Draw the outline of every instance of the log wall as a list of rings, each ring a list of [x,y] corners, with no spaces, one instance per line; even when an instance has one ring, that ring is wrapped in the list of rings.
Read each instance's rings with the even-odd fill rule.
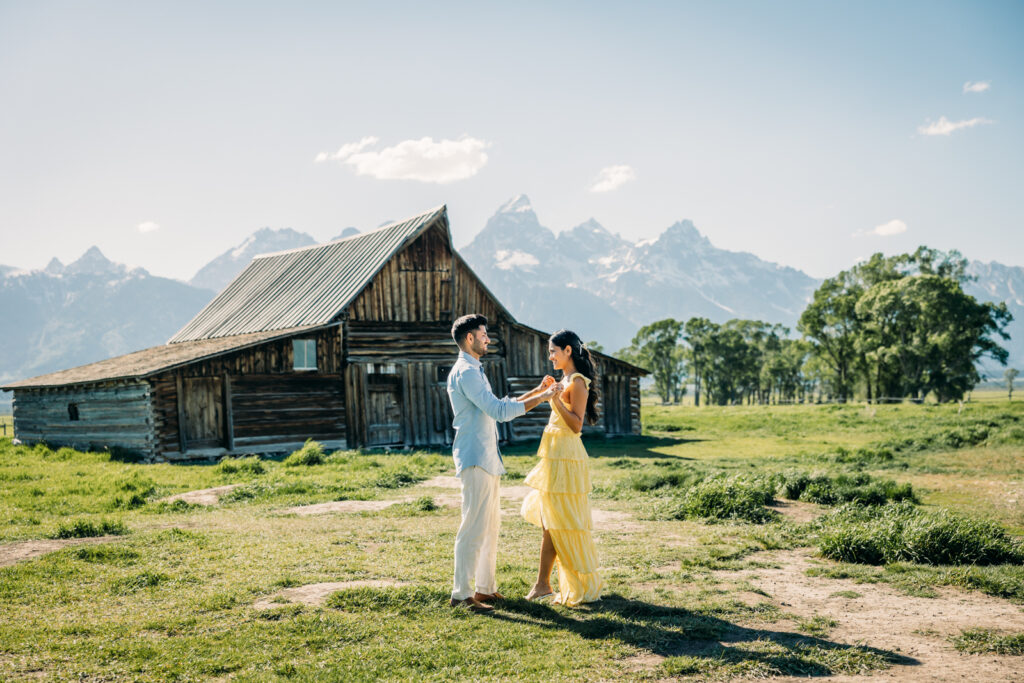
[[[348,445],[343,380],[342,326],[335,326],[270,342],[191,364],[183,368],[159,374],[150,379],[153,397],[156,449],[165,459],[184,459],[214,456],[230,452],[272,452],[294,450],[310,437],[337,449]],[[181,443],[184,412],[179,401],[179,391],[189,384],[189,378],[216,378],[223,389],[218,395],[222,405],[224,431],[221,443],[217,445],[206,442],[197,444]],[[315,339],[317,343],[317,370],[294,371],[293,339]],[[217,406],[210,406],[209,414],[215,414]]]
[[[26,443],[45,442],[52,446],[67,446],[80,449],[85,449],[116,446],[133,451],[145,457],[151,457],[155,454],[156,442],[150,385],[143,381],[134,381],[40,389],[19,389],[15,391],[13,405],[15,436]],[[77,413],[78,420],[71,419],[68,407],[73,404]]]

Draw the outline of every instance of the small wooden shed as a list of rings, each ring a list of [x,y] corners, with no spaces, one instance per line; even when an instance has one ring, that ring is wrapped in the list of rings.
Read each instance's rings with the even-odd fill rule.
[[[495,392],[518,395],[552,371],[547,360],[547,334],[519,323],[494,297],[453,248],[445,206],[338,242],[258,256],[165,345],[2,386],[13,393],[15,435],[23,441],[80,447],[122,447],[153,461],[203,459],[229,454],[287,452],[312,437],[329,448],[447,446],[453,437],[445,380],[458,351],[450,336],[451,320],[470,311],[487,315],[492,343],[483,363]],[[640,434],[639,380],[646,370],[597,352],[602,422],[587,430],[611,435]],[[500,436],[507,441],[537,438],[549,416],[546,405],[519,419],[500,425]]]

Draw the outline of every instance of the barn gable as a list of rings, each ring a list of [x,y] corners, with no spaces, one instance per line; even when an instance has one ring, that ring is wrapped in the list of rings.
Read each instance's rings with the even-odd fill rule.
[[[385,226],[373,231],[327,244],[258,256],[221,292],[171,339],[170,343],[329,323],[356,298],[379,271],[389,263],[394,255],[420,234],[435,224],[443,225],[444,235],[449,235],[446,207],[442,206],[412,218]]]

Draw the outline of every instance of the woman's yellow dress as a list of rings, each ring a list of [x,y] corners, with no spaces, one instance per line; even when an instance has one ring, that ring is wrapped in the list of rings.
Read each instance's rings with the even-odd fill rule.
[[[558,578],[558,595],[554,601],[571,606],[599,600],[603,584],[598,569],[598,559],[592,532],[593,527],[589,497],[591,486],[588,456],[579,435],[568,426],[557,411],[552,409],[549,421],[543,432],[538,452],[539,462],[526,477],[525,484],[534,489],[525,498],[522,507],[522,515],[527,521],[549,531],[557,554]],[[578,372],[569,377],[567,386],[577,377],[582,378],[589,389],[590,380]]]

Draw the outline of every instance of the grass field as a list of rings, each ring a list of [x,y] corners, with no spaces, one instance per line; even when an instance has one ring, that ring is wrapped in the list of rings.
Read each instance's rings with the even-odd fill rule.
[[[501,590],[510,597],[493,616],[480,617],[447,607],[458,491],[449,488],[450,456],[443,453],[385,454],[334,453],[317,465],[246,459],[213,465],[148,465],[112,460],[109,454],[20,446],[0,439],[0,650],[0,679],[196,680],[210,678],[324,680],[650,680],[858,674],[895,667],[945,673],[991,667],[985,680],[1009,680],[1022,666],[1024,585],[1024,403],[987,398],[963,405],[684,407],[644,406],[644,437],[586,442],[593,464],[595,532],[607,586],[602,602],[576,609],[520,600],[534,579],[540,533],[517,516],[523,477],[535,461],[530,444],[506,448],[506,494],[498,566]],[[172,494],[234,484],[216,505],[161,502]],[[303,585],[339,582],[320,605],[301,597]],[[349,511],[302,515],[288,508],[334,501]],[[958,617],[907,619],[937,612]],[[891,605],[892,614],[876,615],[878,604]]]

